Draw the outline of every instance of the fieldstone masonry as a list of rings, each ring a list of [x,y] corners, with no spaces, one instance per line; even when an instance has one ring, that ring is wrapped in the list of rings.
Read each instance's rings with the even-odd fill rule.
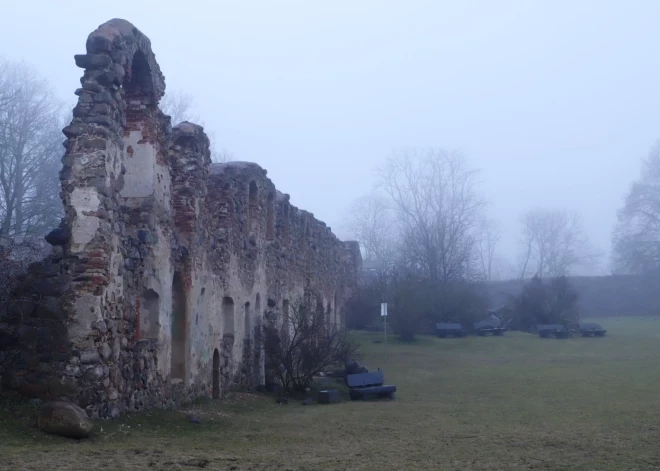
[[[201,127],[184,121],[172,129],[170,119],[157,107],[166,86],[148,38],[126,20],[114,19],[97,28],[87,39],[87,54],[74,56],[77,65],[84,69],[72,122],[63,131],[67,139],[61,179],[65,216],[61,225],[46,238],[53,246],[52,255],[30,267],[0,327],[0,373],[3,389],[46,399],[69,399],[85,409],[91,417],[117,417],[120,413],[154,407],[172,407],[200,396],[220,397],[221,391],[264,382],[264,359],[257,339],[266,309],[282,308],[306,295],[327,309],[329,329],[342,326],[342,308],[359,277],[361,261],[357,242],[340,242],[325,224],[290,204],[289,196],[276,190],[263,168],[248,162],[211,164],[208,139]]]

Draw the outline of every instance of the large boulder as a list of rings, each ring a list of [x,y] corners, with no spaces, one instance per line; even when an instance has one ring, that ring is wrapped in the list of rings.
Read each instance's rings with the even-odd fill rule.
[[[38,427],[43,431],[49,433],[71,438],[84,438],[88,436],[92,430],[93,424],[83,409],[72,403],[61,401],[54,401],[43,405],[38,416]]]

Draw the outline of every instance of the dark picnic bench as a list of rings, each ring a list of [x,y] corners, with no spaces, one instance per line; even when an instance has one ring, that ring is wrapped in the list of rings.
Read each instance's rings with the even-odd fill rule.
[[[385,385],[383,372],[379,370],[380,371],[355,374],[348,374],[346,377],[346,383],[349,388],[350,400],[363,399],[372,394],[381,398],[385,397],[393,399],[396,389],[396,385]]]
[[[603,329],[601,325],[597,323],[579,323],[579,329],[583,337],[595,336],[600,337],[604,337],[607,331]]]
[[[464,337],[467,335],[467,331],[464,329],[460,323],[436,323],[436,330],[438,337],[444,338],[447,337]]]
[[[481,336],[484,336],[490,333],[495,336],[503,336],[505,331],[507,330],[506,327],[502,326],[499,320],[492,319],[488,319],[483,321],[474,323],[474,329],[477,334]]]
[[[538,325],[536,329],[538,333],[541,338],[549,338],[554,337],[560,339],[564,339],[569,337],[569,333],[568,329],[564,326],[559,324],[551,324],[547,325]]]

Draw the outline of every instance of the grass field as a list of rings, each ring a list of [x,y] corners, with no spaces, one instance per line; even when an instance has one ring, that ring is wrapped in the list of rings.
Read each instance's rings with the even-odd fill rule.
[[[273,399],[241,393],[221,402],[206,402],[178,412],[152,412],[96,423],[93,438],[79,442],[48,436],[24,425],[5,408],[0,414],[0,469],[23,470],[133,469],[158,470],[184,469],[255,470],[410,470],[414,469],[483,470],[544,469],[643,470],[660,469],[660,319],[602,319],[609,337],[598,339],[543,340],[529,334],[507,333],[504,338],[424,339],[413,345],[389,343],[385,378],[399,387],[395,401],[342,402],[338,405],[303,406],[296,402],[278,406]],[[367,367],[382,366],[382,345],[371,342],[377,335],[361,334]],[[190,424],[185,415],[192,409],[202,423]]]

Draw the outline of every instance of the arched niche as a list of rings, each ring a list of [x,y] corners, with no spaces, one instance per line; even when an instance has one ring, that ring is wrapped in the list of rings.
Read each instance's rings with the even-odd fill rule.
[[[150,66],[143,51],[137,50],[133,55],[130,65],[125,75],[122,83],[122,87],[124,91],[124,98],[130,108],[140,104],[145,105],[155,104],[153,98],[155,94],[155,90],[152,73]]]
[[[223,336],[234,336],[235,325],[234,320],[234,300],[230,297],[224,297],[222,307],[223,331]]]
[[[157,339],[159,335],[160,321],[159,317],[160,311],[160,297],[153,289],[146,289],[141,297],[140,314],[140,339]]]
[[[172,283],[172,303],[171,326],[171,339],[172,343],[171,354],[171,377],[174,379],[184,379],[186,371],[186,351],[187,329],[187,315],[186,296],[183,281],[179,273],[175,273]]]

